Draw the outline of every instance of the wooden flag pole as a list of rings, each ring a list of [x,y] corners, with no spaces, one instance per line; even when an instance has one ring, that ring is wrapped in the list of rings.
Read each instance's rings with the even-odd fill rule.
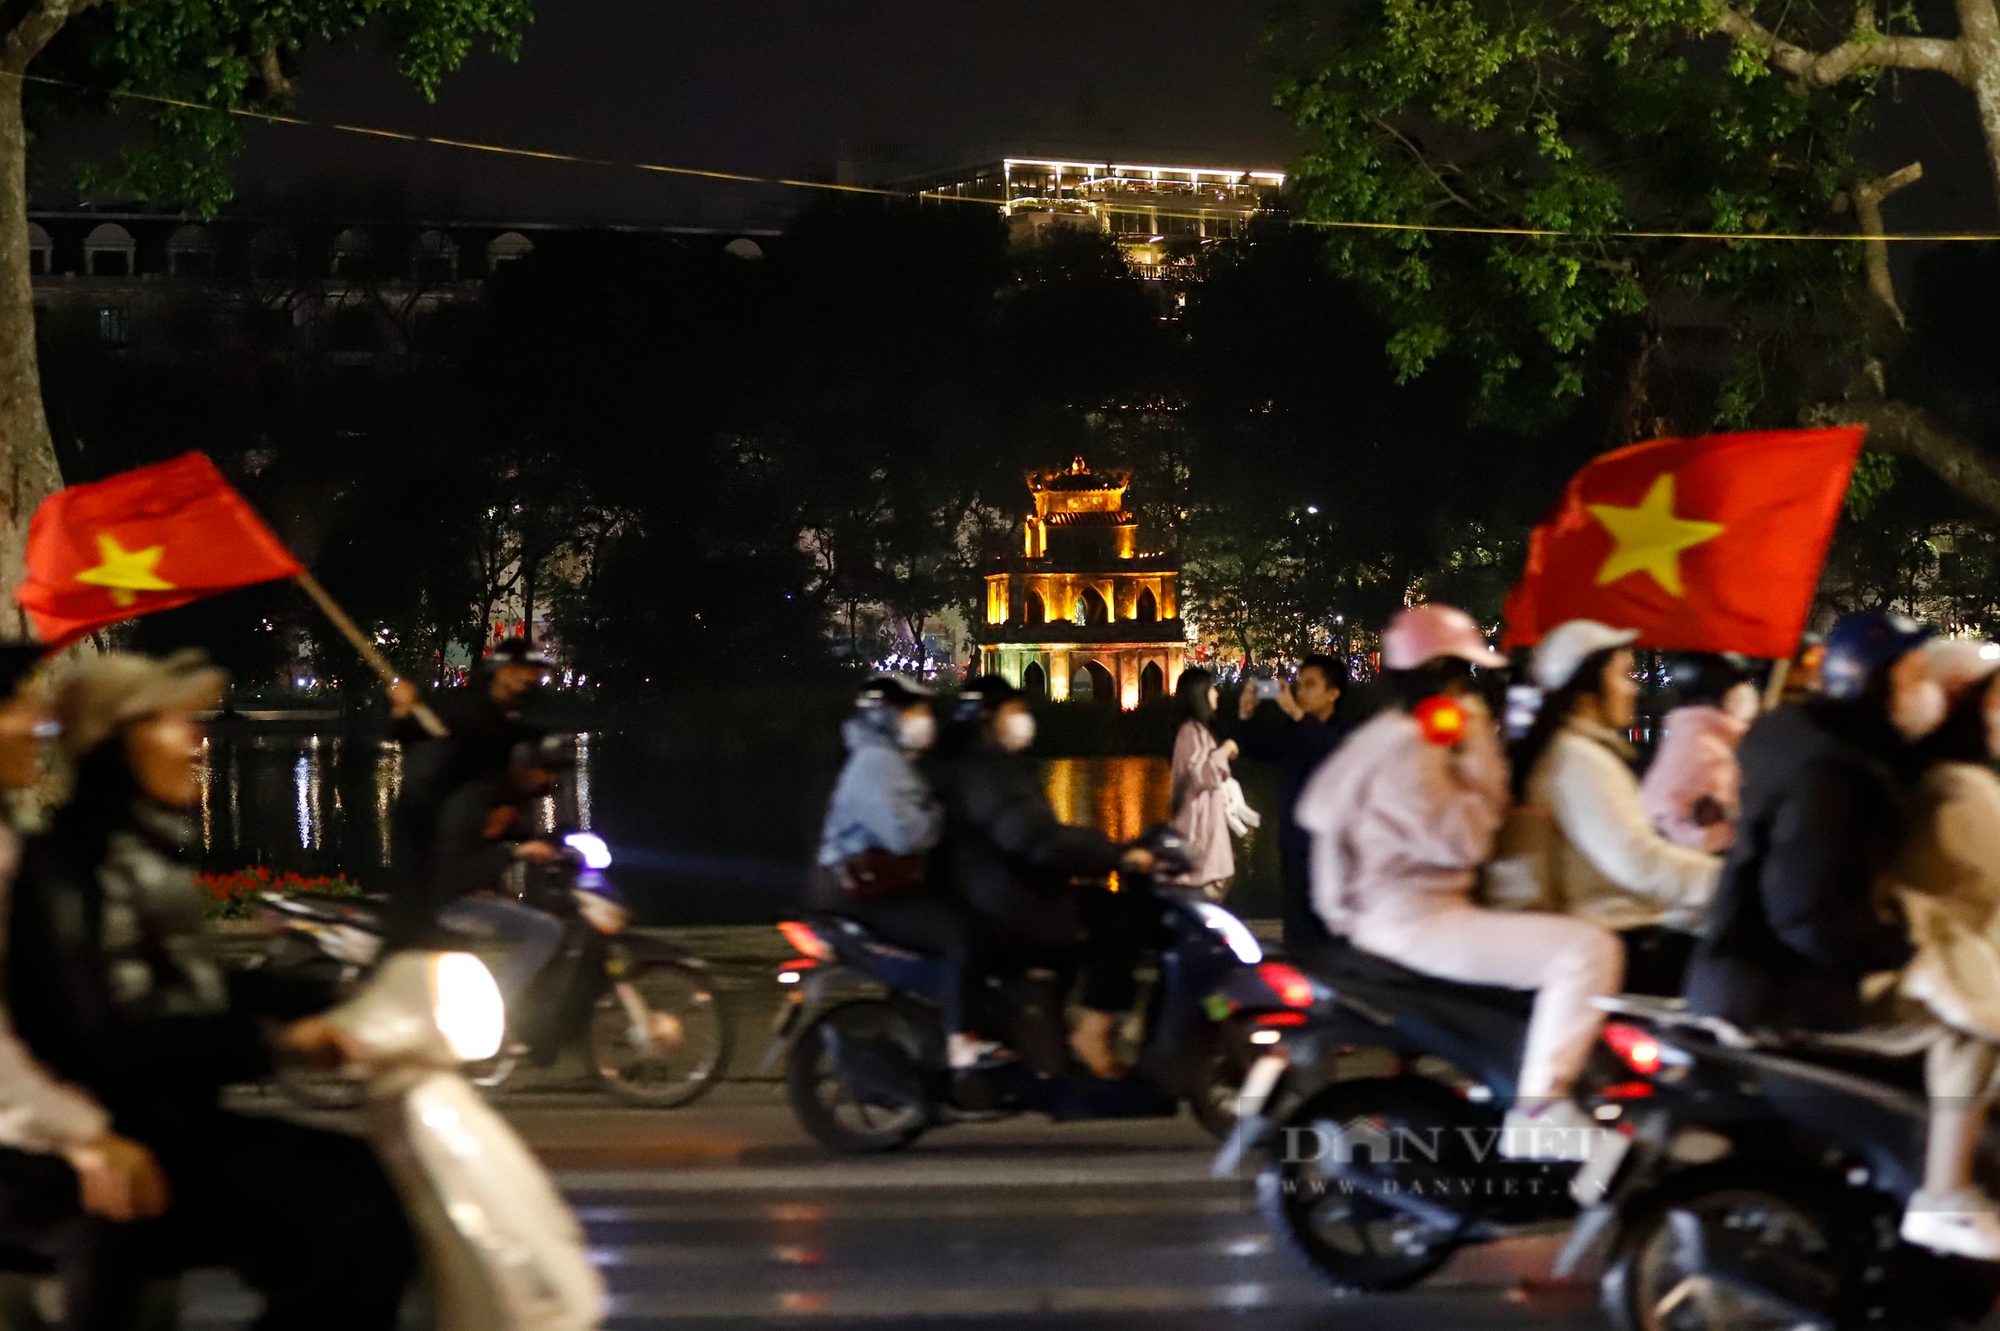
[[[1768,712],[1776,709],[1781,703],[1792,664],[1791,658],[1780,658],[1774,664],[1772,673],[1767,684],[1763,701],[1763,709]]]
[[[363,658],[381,677],[385,685],[393,685],[402,678],[394,667],[309,572],[300,571],[293,579],[306,593]],[[427,733],[434,737],[445,737],[449,732],[437,715],[420,699],[413,705],[412,714]]]

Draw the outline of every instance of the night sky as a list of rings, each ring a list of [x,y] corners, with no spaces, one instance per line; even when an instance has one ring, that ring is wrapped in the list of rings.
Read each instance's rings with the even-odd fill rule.
[[[480,55],[446,83],[434,107],[395,77],[381,52],[364,42],[313,58],[304,74],[300,114],[543,149],[771,174],[827,176],[841,158],[874,157],[923,169],[1005,149],[1132,149],[1248,167],[1282,167],[1290,153],[1290,129],[1270,105],[1269,81],[1251,62],[1266,9],[1265,0],[1158,0],[1143,6],[1032,0],[977,4],[922,0],[544,0],[517,64]],[[687,187],[638,172],[521,162],[281,128],[257,131],[239,176],[246,202],[326,191],[385,211],[559,219],[661,219],[726,225],[781,218],[789,200],[738,186]]]
[[[1271,0],[1155,0],[1143,6],[1051,0],[543,0],[518,64],[476,54],[429,105],[395,74],[385,53],[366,39],[311,56],[297,109],[304,116],[586,155],[770,174],[830,177],[842,160],[872,162],[879,178],[1014,152],[1282,169],[1295,143],[1253,55]],[[291,128],[256,128],[238,172],[241,203],[248,211],[327,210],[358,216],[677,223],[725,228],[779,225],[796,203],[796,191],[704,184],[613,168],[549,164]],[[1872,149],[1886,171],[1920,158],[1928,179],[1889,203],[1889,224],[1909,229],[1992,228],[1996,213],[1968,93],[1935,75],[1903,74]],[[90,132],[68,126],[36,150],[37,198],[62,206],[70,176],[62,161]],[[1927,31],[1955,29],[1945,13]]]

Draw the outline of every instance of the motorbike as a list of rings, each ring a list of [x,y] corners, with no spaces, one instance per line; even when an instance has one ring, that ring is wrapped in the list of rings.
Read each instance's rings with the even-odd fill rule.
[[[565,928],[558,953],[531,984],[517,1012],[508,1015],[513,1040],[473,1074],[476,1085],[495,1090],[513,1078],[524,1060],[547,1066],[569,1047],[581,1047],[596,1084],[616,1099],[646,1107],[671,1108],[690,1103],[711,1089],[727,1066],[733,1038],[705,962],[665,938],[629,932],[629,913],[605,874],[613,859],[602,839],[586,831],[563,836],[563,852],[551,865],[516,865],[515,896],[561,920]],[[332,993],[348,992],[376,963],[381,949],[383,904],[380,899],[265,893],[258,912],[271,936],[257,964],[316,979]],[[304,1108],[355,1108],[364,1091],[348,1077],[290,1069],[278,1078],[279,1090]]]
[[[1981,1322],[2000,1296],[2000,1266],[1946,1257],[1900,1242],[1903,1205],[1921,1182],[1928,1107],[1923,1078],[1924,1030],[1827,1037],[1752,1035],[1720,1021],[1688,1015],[1676,1001],[1625,998],[1608,1002],[1616,1018],[1655,1042],[1678,1084],[1670,1109],[1680,1132],[1701,1132],[1715,1143],[1708,1161],[1625,1198],[1609,1222],[1601,1301],[1619,1331],[1735,1331],[1745,1328],[1970,1327]],[[1978,1166],[1985,1186],[1995,1186],[1996,1135],[1990,1132]]]
[[[364,1054],[355,1070],[366,1099],[366,1131],[402,1197],[428,1275],[432,1331],[586,1331],[601,1325],[606,1295],[601,1277],[589,1258],[581,1228],[542,1167],[509,1125],[485,1103],[460,1072],[462,1064],[492,1056],[503,1039],[505,1009],[486,966],[469,953],[404,953],[389,957],[347,1001],[327,1014]]]
[[[763,1064],[768,1069],[783,1061],[789,1102],[802,1129],[827,1148],[840,1153],[885,1152],[905,1147],[935,1127],[1035,1112],[1057,1121],[1172,1116],[1186,1101],[1197,1121],[1217,1137],[1229,1131],[1237,1085],[1256,1052],[1260,1019],[1286,1017],[1307,1000],[1307,979],[1286,963],[1267,959],[1249,927],[1222,906],[1164,890],[1151,879],[1128,876],[1114,884],[1083,885],[1078,889],[1141,893],[1152,917],[1159,976],[1145,998],[1135,1072],[1118,1080],[1096,1077],[1075,1063],[1067,1047],[1065,1005],[1069,976],[1057,968],[1015,967],[988,975],[972,996],[969,1024],[1008,1051],[981,1067],[953,1072],[946,1062],[946,1033],[931,999],[941,981],[940,959],[885,941],[852,917],[815,913],[777,925],[798,956],[782,964],[777,977],[785,992]],[[1158,830],[1143,842],[1167,872],[1186,852],[1172,833]]]
[[[1561,1231],[1586,1211],[1593,1223],[1575,1228],[1556,1274],[1575,1270],[1603,1239],[1603,1216],[1616,1217],[1702,1155],[1706,1141],[1663,1111],[1681,1059],[1636,1025],[1608,1022],[1578,1089],[1595,1120],[1576,1163],[1517,1162],[1499,1154],[1506,1106],[1511,1104],[1533,995],[1521,991],[1437,980],[1341,944],[1330,948],[1309,974],[1310,1002],[1282,1027],[1245,1078],[1234,1132],[1217,1157],[1214,1172],[1226,1176],[1254,1163],[1259,1206],[1276,1238],[1341,1293],[1396,1292],[1424,1281],[1463,1248],[1530,1233]]]

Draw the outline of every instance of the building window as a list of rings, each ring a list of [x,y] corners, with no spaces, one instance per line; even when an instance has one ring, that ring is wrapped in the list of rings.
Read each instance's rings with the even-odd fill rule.
[[[250,242],[249,255],[251,275],[254,279],[282,279],[292,275],[296,262],[296,245],[289,234],[277,228],[266,228],[258,232]]]
[[[98,310],[98,322],[101,341],[108,347],[114,349],[124,349],[129,346],[130,332],[129,312],[121,307],[103,307]]]
[[[130,232],[116,223],[104,223],[92,230],[84,241],[85,271],[92,276],[122,277],[132,275],[135,270],[136,243]]]
[[[28,229],[31,276],[48,276],[53,270],[52,260],[53,242],[48,232],[38,224],[30,223]]]
[[[532,242],[519,233],[510,231],[497,236],[487,244],[486,250],[489,269],[496,271],[505,263],[520,259],[532,252],[534,248]]]
[[[205,228],[194,225],[187,225],[177,229],[169,239],[167,247],[168,271],[170,275],[190,277],[207,277],[213,274],[213,240]]]
[[[375,247],[372,238],[358,229],[347,229],[339,233],[334,239],[331,250],[331,272],[334,276],[353,280],[371,277]]]
[[[450,237],[441,232],[433,230],[422,233],[413,244],[411,254],[411,276],[418,283],[448,282],[456,279],[460,247]]]

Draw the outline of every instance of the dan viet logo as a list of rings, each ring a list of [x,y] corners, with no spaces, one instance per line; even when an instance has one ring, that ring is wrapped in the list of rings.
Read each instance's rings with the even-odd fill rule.
[[[1334,1171],[1348,1167],[1411,1166],[1411,1173],[1405,1178],[1372,1177],[1370,1188],[1441,1195],[1526,1194],[1557,1185],[1521,1170],[1497,1168],[1533,1163],[1507,1157],[1527,1154],[1528,1141],[1509,1141],[1509,1129],[1498,1127],[1392,1125],[1364,1115],[1340,1124],[1327,1123],[1283,1128],[1282,1154],[1286,1164],[1318,1164]],[[1557,1152],[1570,1161],[1588,1161],[1625,1145],[1619,1134],[1609,1129],[1540,1127],[1512,1130],[1516,1137],[1531,1132],[1540,1134],[1532,1144],[1545,1156]],[[1325,1190],[1329,1181],[1323,1177],[1310,1182],[1287,1184]],[[1494,1165],[1493,1172],[1475,1176],[1462,1171]],[[1511,1151],[1502,1153],[1503,1141]],[[1337,1180],[1335,1186],[1352,1187]]]

